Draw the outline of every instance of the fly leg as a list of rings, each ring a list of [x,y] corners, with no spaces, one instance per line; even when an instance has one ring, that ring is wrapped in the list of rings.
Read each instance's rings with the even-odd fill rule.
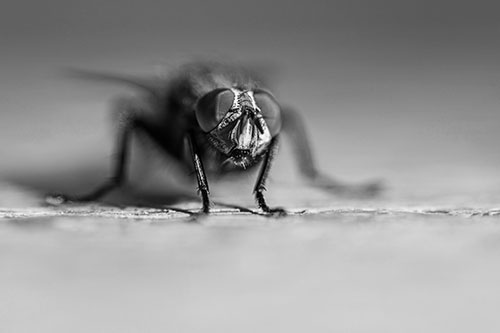
[[[291,139],[300,173],[314,186],[329,191],[342,194],[351,194],[357,196],[372,196],[378,194],[382,189],[380,182],[372,182],[355,185],[346,184],[335,180],[326,175],[321,173],[316,167],[307,133],[304,124],[303,120],[299,113],[293,109],[289,108],[282,108],[283,130]]]
[[[63,195],[65,194],[49,195],[45,200],[50,203],[54,202],[58,204],[69,202],[86,202],[98,200],[113,190],[121,186],[126,181],[126,167],[128,160],[130,142],[132,135],[137,129],[141,128],[142,122],[134,109],[128,109],[121,114],[120,125],[116,149],[116,160],[114,161],[112,175],[108,180],[89,193],[77,196]]]
[[[278,135],[272,139],[270,144],[269,149],[264,158],[259,174],[257,181],[254,188],[254,194],[259,207],[265,213],[269,215],[273,215],[282,216],[286,215],[286,211],[282,208],[279,207],[275,208],[270,208],[267,204],[265,199],[263,193],[266,189],[266,183],[271,166],[273,160],[277,152],[278,144]]]
[[[202,208],[201,213],[208,214],[210,209],[209,190],[208,182],[201,158],[200,159],[199,149],[193,137],[193,133],[188,135],[188,140],[194,167],[197,179],[198,186],[198,190],[202,198]]]

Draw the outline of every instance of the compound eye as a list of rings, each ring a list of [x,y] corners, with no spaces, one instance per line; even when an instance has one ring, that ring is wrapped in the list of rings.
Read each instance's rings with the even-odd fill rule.
[[[254,98],[257,105],[261,111],[264,119],[267,125],[271,135],[273,137],[280,132],[282,122],[281,117],[281,111],[279,106],[277,102],[273,96],[269,93],[264,91],[261,91],[254,93]]]
[[[199,99],[195,106],[195,114],[199,125],[204,132],[210,132],[219,124],[226,114],[231,109],[234,99],[234,95],[232,91],[228,89],[223,88],[221,89],[216,89],[206,94]]]

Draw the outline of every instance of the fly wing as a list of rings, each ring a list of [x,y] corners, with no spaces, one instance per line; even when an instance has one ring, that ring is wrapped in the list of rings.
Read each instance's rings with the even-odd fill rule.
[[[144,77],[122,74],[94,71],[90,70],[70,69],[66,69],[65,72],[69,76],[81,79],[96,81],[116,83],[128,85],[139,89],[156,97],[160,97],[164,93],[166,85],[167,85],[166,80],[159,77]]]

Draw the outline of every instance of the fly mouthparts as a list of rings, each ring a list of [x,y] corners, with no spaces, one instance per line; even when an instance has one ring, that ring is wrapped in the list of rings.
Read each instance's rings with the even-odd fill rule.
[[[251,155],[251,151],[248,149],[235,149],[231,152],[231,156],[236,159],[241,159]]]

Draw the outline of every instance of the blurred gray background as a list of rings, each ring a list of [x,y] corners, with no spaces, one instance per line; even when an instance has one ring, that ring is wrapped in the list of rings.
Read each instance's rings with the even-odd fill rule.
[[[319,1],[290,3],[285,1],[240,3],[232,1],[91,1],[86,2],[66,1],[6,1],[0,14],[1,44],[0,120],[1,158],[0,170],[32,173],[32,169],[37,169],[32,181],[57,169],[58,176],[66,169],[69,176],[78,167],[92,163],[96,180],[105,176],[114,136],[109,107],[116,95],[133,93],[130,89],[109,84],[86,82],[64,76],[63,69],[68,67],[144,75],[156,75],[186,61],[204,58],[253,64],[266,69],[274,80],[276,93],[281,101],[291,104],[303,111],[320,165],[338,178],[354,181],[379,177],[385,179],[392,190],[403,192],[491,194],[500,186],[500,157],[497,153],[500,93],[499,37],[500,33],[499,6],[493,1]],[[285,183],[289,181],[288,165],[272,176]]]
[[[128,1],[3,1],[0,13],[0,177],[5,181],[0,188],[0,332],[306,332],[498,332],[500,228],[497,216],[471,216],[465,208],[490,210],[500,205],[500,156],[498,152],[500,115],[500,5],[494,1],[429,0],[343,1]],[[286,141],[274,170],[268,196],[270,203],[290,208],[321,207],[347,209],[329,214],[273,220],[243,216],[211,216],[194,225],[177,220],[58,217],[36,217],[38,213],[57,215],[58,211],[39,206],[47,190],[78,192],[92,187],[107,177],[114,138],[111,105],[117,96],[135,94],[126,87],[82,81],[64,76],[65,67],[154,76],[189,60],[202,58],[239,62],[263,68],[272,79],[277,98],[302,110],[320,167],[333,176],[353,182],[379,178],[386,180],[387,190],[380,198],[361,200],[331,196],[299,184]],[[135,148],[136,163],[131,181],[144,190],[180,188],[185,182],[175,174],[164,159]],[[212,185],[213,197],[254,207],[250,189],[255,178],[246,175],[239,184]],[[437,213],[377,213],[377,209],[403,210],[409,207],[438,209]],[[188,183],[182,191],[194,194],[194,184]],[[17,218],[9,218],[10,209],[17,207]],[[369,207],[375,210],[359,213],[356,209]]]

